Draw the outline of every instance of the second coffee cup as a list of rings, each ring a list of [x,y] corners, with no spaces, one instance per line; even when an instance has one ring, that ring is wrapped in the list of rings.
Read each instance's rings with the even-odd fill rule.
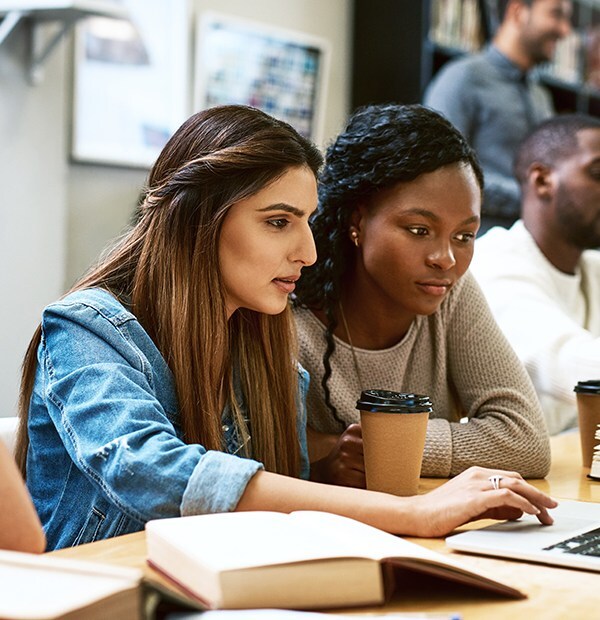
[[[591,467],[592,458],[595,446],[597,442],[595,438],[595,433],[600,423],[600,380],[589,380],[587,381],[579,381],[574,389],[576,393],[582,456],[582,465],[587,468]]]
[[[417,494],[429,414],[433,410],[429,396],[376,389],[362,391],[356,406],[360,410],[367,489],[405,496]]]

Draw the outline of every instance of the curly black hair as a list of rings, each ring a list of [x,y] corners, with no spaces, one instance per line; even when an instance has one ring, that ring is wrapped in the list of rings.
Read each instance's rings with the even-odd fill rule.
[[[324,375],[322,383],[326,404],[336,420],[345,426],[331,402],[328,382],[331,376],[330,358],[335,349],[333,334],[337,326],[336,311],[341,294],[341,283],[353,255],[353,247],[348,234],[351,217],[358,204],[367,204],[370,198],[379,191],[395,185],[412,181],[421,175],[454,163],[463,163],[471,167],[479,185],[483,191],[483,173],[475,154],[460,132],[440,114],[420,105],[380,104],[358,108],[350,118],[345,129],[327,149],[325,164],[319,180],[319,207],[311,222],[319,260],[311,267],[305,268],[296,290],[295,304],[324,311],[327,320],[326,349],[323,357]]]

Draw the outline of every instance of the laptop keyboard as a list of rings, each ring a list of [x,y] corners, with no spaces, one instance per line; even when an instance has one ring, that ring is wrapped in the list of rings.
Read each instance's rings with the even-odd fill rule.
[[[600,557],[600,528],[597,528],[547,547],[543,550],[556,550],[571,554]]]

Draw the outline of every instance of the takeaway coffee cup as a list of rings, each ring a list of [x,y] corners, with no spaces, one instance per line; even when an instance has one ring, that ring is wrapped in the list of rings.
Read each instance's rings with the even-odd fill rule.
[[[579,422],[579,427],[582,455],[582,461],[583,467],[591,468],[592,457],[595,444],[596,446],[595,434],[598,424],[600,424],[600,379],[598,380],[590,380],[578,382],[574,389],[576,393]]]
[[[376,389],[362,391],[356,407],[360,410],[367,489],[399,495],[413,495],[417,493],[429,414],[433,410],[429,396]]]

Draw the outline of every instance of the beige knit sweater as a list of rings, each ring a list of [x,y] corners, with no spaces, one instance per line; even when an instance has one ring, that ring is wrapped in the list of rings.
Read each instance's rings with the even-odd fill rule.
[[[403,339],[393,347],[382,350],[355,349],[365,388],[378,388],[427,394],[431,397],[434,409],[429,422],[422,469],[422,476],[445,477],[456,474],[473,465],[514,470],[527,477],[543,477],[548,473],[550,462],[549,440],[542,412],[528,375],[493,319],[484,297],[471,274],[467,273],[455,286],[436,313],[430,316],[418,316]],[[308,309],[294,309],[300,348],[300,361],[311,375],[307,404],[309,425],[317,431],[339,434],[342,430],[326,406],[321,383],[323,372],[322,358],[325,349],[324,326]],[[355,405],[361,390],[349,345],[335,337],[336,349],[331,359],[332,373],[329,383],[332,401],[342,419],[349,424],[360,420]],[[459,418],[468,416],[468,423],[459,423]]]

